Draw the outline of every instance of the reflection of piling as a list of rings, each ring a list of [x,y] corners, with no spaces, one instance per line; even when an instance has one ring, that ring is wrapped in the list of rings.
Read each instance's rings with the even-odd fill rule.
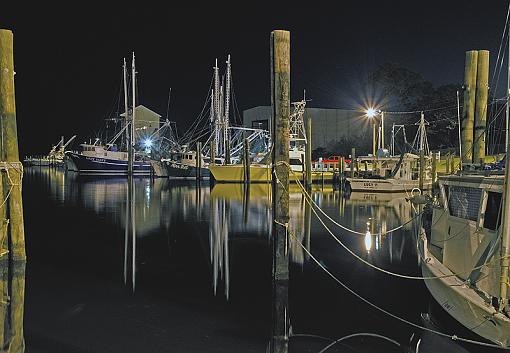
[[[271,352],[288,352],[289,325],[288,312],[288,282],[289,276],[287,244],[287,236],[289,217],[289,136],[290,94],[290,32],[282,30],[276,30],[271,33],[271,82],[272,94],[271,98],[274,133],[273,162],[273,215],[273,322],[273,338],[271,344]]]
[[[17,260],[26,260],[24,230],[23,210],[21,189],[22,171],[22,166],[19,159],[16,117],[14,83],[13,34],[11,30],[0,30],[0,109],[2,142],[0,146],[1,158],[4,162],[2,166],[2,176],[4,195],[10,194],[8,203],[3,205],[2,208],[8,207],[8,212],[7,217],[9,221],[10,249],[12,253],[12,259]]]
[[[306,181],[306,185],[309,189],[310,188],[312,184],[312,173],[311,169],[312,151],[312,120],[310,115],[309,114],[307,118],[306,129],[306,142],[305,161]]]
[[[244,182],[248,184],[250,183],[250,143],[248,139],[249,138],[245,138],[243,142],[243,147],[244,145],[243,151],[244,151],[243,155],[244,173]]]
[[[311,209],[311,205],[310,203],[306,201],[304,194],[303,197],[302,201],[304,204],[305,209],[304,213],[305,231],[305,246],[308,251],[311,251],[311,213],[312,215]],[[309,261],[309,255],[306,251],[305,254],[305,259]]]
[[[24,352],[25,348],[23,328],[24,306],[25,282],[25,261],[16,261],[9,263],[9,260],[5,259],[0,264],[0,341],[2,345],[1,352]]]

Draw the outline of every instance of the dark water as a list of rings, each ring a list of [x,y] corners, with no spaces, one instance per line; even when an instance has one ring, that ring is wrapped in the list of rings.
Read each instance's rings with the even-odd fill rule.
[[[78,177],[55,169],[26,169],[23,188],[28,262],[25,275],[24,320],[11,323],[26,340],[26,352],[144,352],[265,352],[272,333],[272,288],[271,277],[272,249],[270,241],[271,212],[270,188],[264,185],[252,185],[248,194],[241,185],[216,185],[211,189],[207,182],[198,187],[193,183],[184,184],[161,179],[135,179],[136,237],[125,236],[127,179]],[[356,333],[374,333],[395,340],[401,347],[377,337],[357,336],[337,344],[326,352],[412,352],[420,339],[420,352],[476,352],[482,350],[473,346],[460,346],[450,340],[427,334],[387,316],[362,302],[342,288],[312,261],[300,245],[295,240],[289,247],[290,256],[289,313],[294,336],[290,339],[289,352],[318,352],[333,339]],[[293,234],[330,271],[351,288],[374,303],[410,321],[422,325],[422,313],[434,313],[434,303],[422,281],[398,279],[376,271],[351,256],[335,242],[311,212],[298,188],[290,189],[290,227]],[[312,191],[313,199],[333,218],[361,232],[367,231],[367,221],[371,219],[369,230],[390,229],[412,218],[412,210],[404,195],[351,194],[348,198],[330,186]],[[334,233],[361,257],[379,266],[401,273],[420,275],[413,223],[385,237],[366,237],[348,233],[327,222]],[[470,335],[436,309],[437,322],[446,332],[463,336]],[[23,292],[11,284],[23,277],[9,276],[16,305],[23,307]],[[22,352],[22,342],[9,352]]]

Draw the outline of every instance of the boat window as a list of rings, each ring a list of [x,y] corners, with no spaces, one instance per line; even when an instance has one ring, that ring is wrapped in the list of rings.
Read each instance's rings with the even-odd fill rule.
[[[482,190],[478,188],[465,187],[459,186],[451,186],[444,191],[447,193],[449,210],[451,215],[457,217],[477,221],[481,196]]]
[[[484,222],[483,227],[491,230],[495,230],[500,227],[501,219],[501,209],[502,193],[492,192],[488,192],[487,203],[484,218]]]
[[[302,165],[302,164],[300,160],[295,158],[291,158],[289,161],[290,165]]]

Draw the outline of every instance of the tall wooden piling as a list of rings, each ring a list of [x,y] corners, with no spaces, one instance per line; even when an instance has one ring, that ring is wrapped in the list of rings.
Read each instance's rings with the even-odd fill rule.
[[[477,70],[476,93],[476,104],[474,122],[475,128],[474,132],[473,155],[473,163],[479,163],[483,164],[483,160],[485,159],[485,148],[487,108],[488,92],[489,62],[489,51],[485,50],[480,50],[478,53]]]
[[[244,171],[244,182],[248,184],[250,183],[250,167],[251,163],[250,158],[250,143],[248,139],[249,138],[245,138],[243,142],[243,147],[244,145],[243,152],[244,159],[243,157]]]
[[[10,194],[8,202],[2,208],[8,207],[6,216],[9,220],[9,244],[11,255],[13,260],[26,260],[23,212],[21,185],[22,177],[22,166],[19,160],[15,100],[14,77],[13,38],[13,34],[11,30],[0,29],[0,97],[1,141],[0,150],[1,160],[4,162],[2,168],[2,178],[4,195]]]
[[[312,172],[311,167],[312,169],[312,162],[311,164],[312,158],[312,120],[310,115],[307,116],[306,127],[306,150],[305,161],[306,181],[306,185],[309,189],[310,188],[312,184]]]
[[[478,51],[473,50],[466,52],[464,82],[464,100],[461,131],[462,143],[462,154],[461,159],[463,164],[473,163],[473,130],[475,109],[476,87],[478,56]]]
[[[289,327],[288,308],[288,288],[289,270],[288,241],[287,237],[289,217],[289,128],[290,106],[290,31],[276,30],[271,33],[271,94],[273,129],[273,176],[272,180],[273,200],[273,277],[273,332],[271,344],[271,352],[288,352]]]

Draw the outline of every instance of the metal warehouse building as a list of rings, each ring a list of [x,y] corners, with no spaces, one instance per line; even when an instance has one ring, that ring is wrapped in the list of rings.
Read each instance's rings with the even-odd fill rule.
[[[328,144],[338,141],[341,137],[348,136],[366,136],[371,139],[372,131],[366,117],[361,112],[350,110],[323,108],[305,108],[305,123],[309,115],[312,120],[312,149],[322,147],[326,148]],[[271,110],[271,106],[258,106],[243,111],[243,124],[246,127],[259,128],[270,130]]]

